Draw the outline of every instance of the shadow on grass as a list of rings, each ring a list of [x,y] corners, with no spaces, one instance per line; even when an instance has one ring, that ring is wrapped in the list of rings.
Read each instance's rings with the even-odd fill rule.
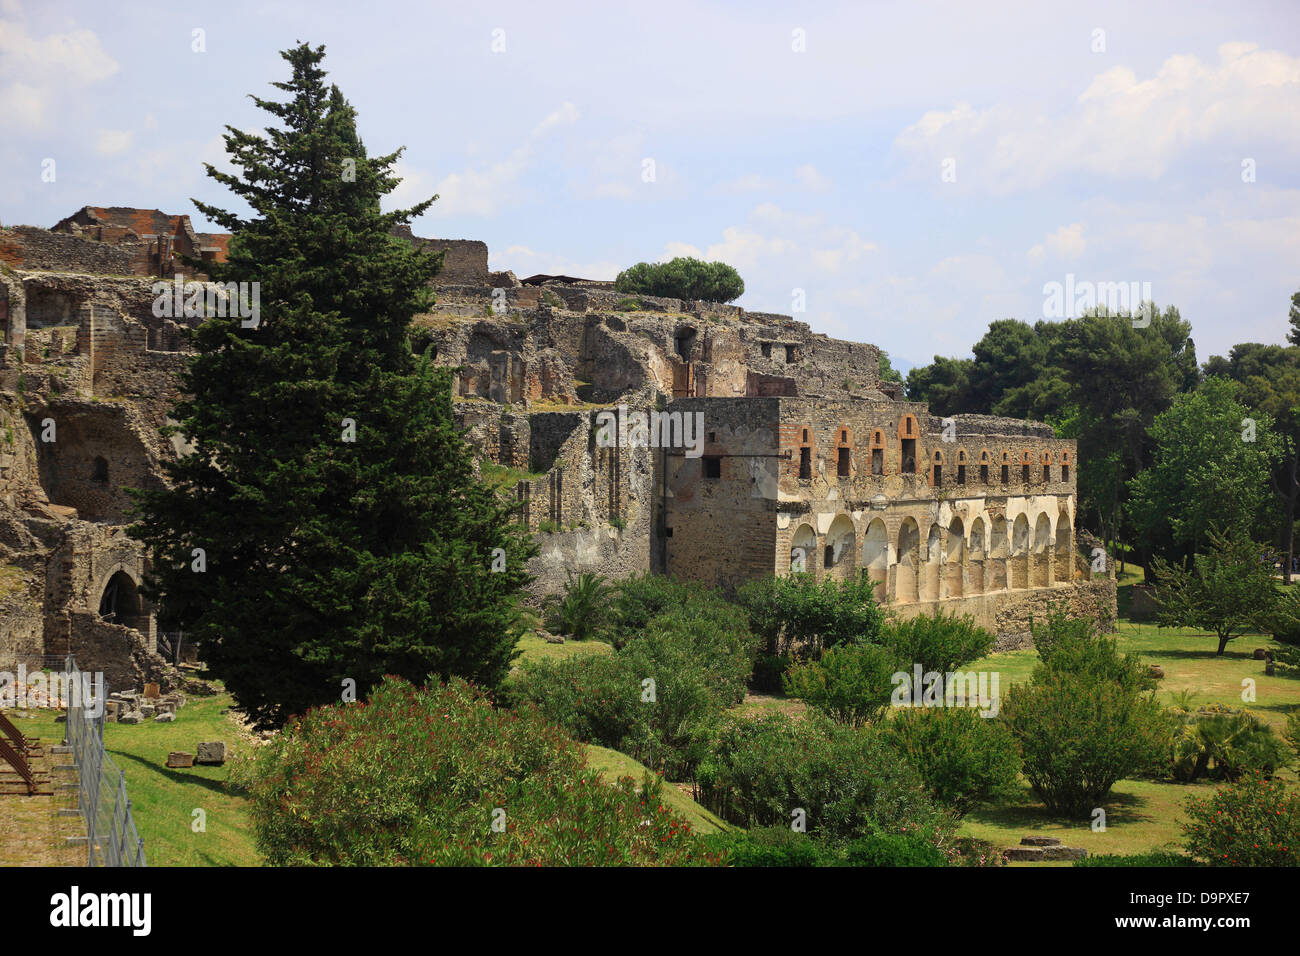
[[[1054,828],[1088,826],[1092,817],[1075,818],[1052,812],[1036,797],[1031,789],[1027,789],[1012,801],[989,807],[979,808],[967,813],[965,819],[975,823],[1001,827],[1025,829],[1030,831]],[[1111,791],[1100,804],[1106,811],[1111,823],[1138,823],[1155,821],[1156,817],[1145,810],[1149,801],[1137,794]]]
[[[176,783],[197,785],[223,796],[232,796],[232,791],[226,781],[213,779],[188,773],[183,769],[169,768],[134,754],[124,753],[112,753],[115,760],[129,760],[139,764],[153,772]]]

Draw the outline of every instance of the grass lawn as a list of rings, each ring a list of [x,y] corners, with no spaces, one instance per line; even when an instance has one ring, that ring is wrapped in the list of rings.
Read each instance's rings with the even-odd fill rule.
[[[1250,634],[1232,640],[1222,656],[1216,656],[1217,640],[1213,635],[1187,628],[1161,629],[1151,624],[1133,622],[1121,617],[1116,635],[1121,650],[1139,654],[1146,662],[1160,666],[1165,674],[1158,687],[1158,699],[1170,706],[1184,690],[1192,707],[1215,703],[1250,709],[1280,732],[1289,713],[1300,708],[1300,679],[1264,675],[1264,662],[1253,658],[1254,648],[1276,646],[1268,635]],[[1019,800],[972,812],[963,822],[961,834],[989,840],[1000,846],[1011,846],[1027,835],[1057,836],[1067,845],[1084,847],[1093,855],[1101,853],[1133,854],[1180,842],[1184,801],[1190,796],[1211,793],[1220,785],[1212,782],[1192,785],[1150,780],[1125,780],[1117,784],[1104,804],[1107,831],[1092,832],[1089,820],[1071,821],[1051,817],[1026,784]],[[991,655],[963,669],[998,671],[1002,694],[1011,683],[1028,681],[1038,656],[1032,649]],[[1127,609],[1127,589],[1139,576],[1128,573],[1121,578],[1121,613]],[[1243,681],[1254,681],[1255,701],[1243,701]],[[1290,769],[1279,776],[1293,783],[1297,774]]]
[[[662,795],[666,806],[689,823],[695,832],[703,834],[736,829],[698,804],[675,785],[664,781]],[[586,748],[589,766],[601,773],[603,778],[612,784],[624,776],[630,776],[639,784],[648,770],[636,760],[620,752],[600,746],[588,744]]]
[[[246,798],[226,788],[231,764],[169,770],[165,765],[170,751],[194,752],[197,742],[223,740],[231,750],[251,746],[238,726],[220,711],[232,706],[231,696],[224,694],[208,698],[189,698],[173,723],[154,723],[150,719],[139,725],[105,724],[105,748],[124,775],[137,827],[145,845],[146,857],[150,866],[249,866],[262,864],[254,845]],[[22,721],[22,731],[56,743],[63,738],[63,724],[55,722],[56,711],[34,711],[31,719]],[[192,832],[193,810],[202,809],[206,816],[206,832]]]
[[[612,645],[596,640],[577,641],[567,640],[562,644],[552,644],[539,637],[534,631],[528,630],[518,642],[517,647],[521,654],[515,661],[515,667],[524,662],[536,662],[561,659],[577,655],[613,653]]]

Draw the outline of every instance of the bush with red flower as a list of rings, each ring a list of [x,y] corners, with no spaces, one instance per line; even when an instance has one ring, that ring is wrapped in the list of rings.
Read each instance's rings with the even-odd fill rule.
[[[1300,793],[1288,790],[1278,779],[1268,779],[1257,773],[1246,773],[1232,784],[1205,798],[1190,798],[1185,806],[1191,820],[1183,824],[1185,847],[1191,855],[1211,865],[1226,866],[1300,866]]]

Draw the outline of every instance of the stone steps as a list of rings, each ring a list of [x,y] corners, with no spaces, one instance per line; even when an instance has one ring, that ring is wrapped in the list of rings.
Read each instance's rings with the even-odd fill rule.
[[[1063,846],[1058,838],[1035,836],[1023,837],[1020,845],[1004,851],[1008,860],[1025,862],[1075,860],[1086,858],[1088,854],[1087,849]]]

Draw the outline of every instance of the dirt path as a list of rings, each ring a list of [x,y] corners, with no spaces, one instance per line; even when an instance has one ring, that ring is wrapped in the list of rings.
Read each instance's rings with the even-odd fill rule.
[[[75,774],[56,772],[53,776],[56,786],[54,795],[0,794],[0,867],[37,866],[79,866],[85,863],[85,846],[65,846],[65,838],[69,836],[84,836],[85,831],[79,818],[60,816],[57,811],[63,808],[76,808],[76,790],[59,791],[56,784],[76,780]],[[51,769],[56,761],[65,761],[71,758],[50,754],[50,748],[59,741],[43,740],[45,754],[32,760],[33,770],[40,772]],[[4,764],[5,779],[17,777]]]

